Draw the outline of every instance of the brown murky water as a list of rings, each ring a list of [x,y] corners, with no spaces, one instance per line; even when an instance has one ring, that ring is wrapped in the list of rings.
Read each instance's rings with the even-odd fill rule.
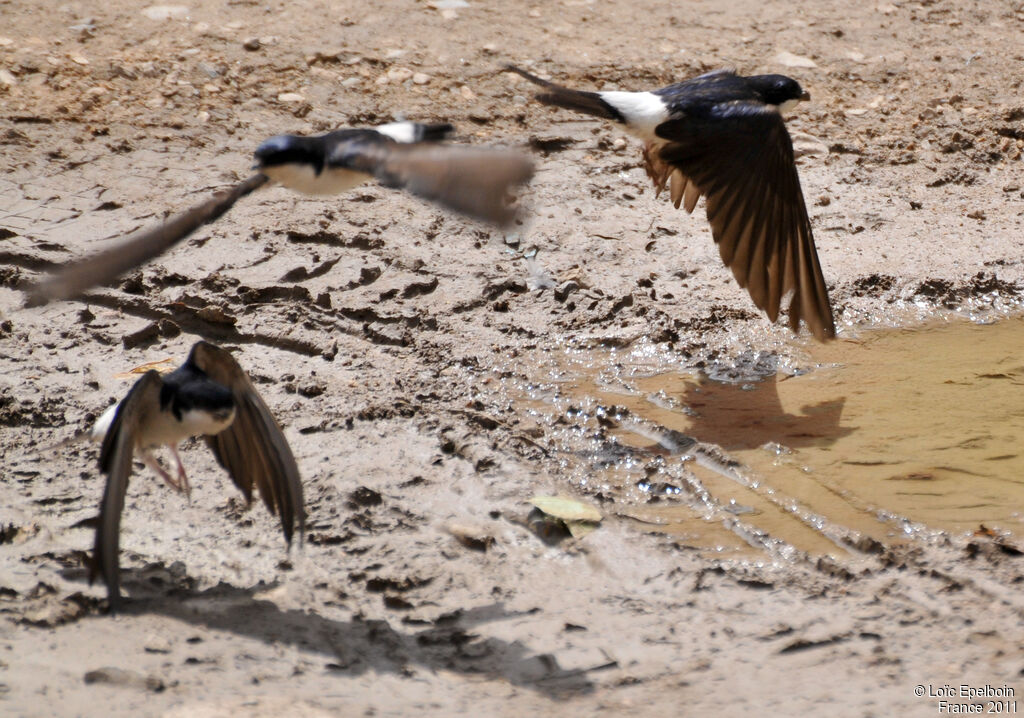
[[[968,533],[984,526],[1024,536],[1024,319],[1008,319],[984,326],[964,321],[908,330],[873,330],[823,346],[808,346],[816,370],[797,376],[770,373],[766,378],[723,382],[692,374],[672,373],[643,376],[630,369],[624,356],[614,358],[623,365],[611,379],[607,370],[590,369],[558,383],[558,394],[575,402],[628,408],[610,432],[620,443],[666,454],[665,472],[684,463],[691,479],[685,491],[699,501],[648,503],[629,515],[657,524],[699,548],[730,552],[752,545],[770,548],[772,542],[814,554],[848,555],[852,546],[871,546],[870,538],[890,545],[934,529]],[[672,431],[717,447],[740,466],[723,464]],[[637,483],[636,473],[615,465],[601,480]]]

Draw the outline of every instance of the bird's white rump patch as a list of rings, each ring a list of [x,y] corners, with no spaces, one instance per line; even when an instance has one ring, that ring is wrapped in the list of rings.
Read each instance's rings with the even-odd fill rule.
[[[417,140],[416,123],[406,121],[389,123],[375,127],[376,131],[389,137],[399,143],[411,143]]]
[[[609,91],[599,93],[601,98],[616,109],[624,118],[628,131],[646,141],[656,141],[655,128],[669,118],[668,110],[662,98],[650,92],[631,92]]]
[[[92,428],[89,435],[90,440],[97,443],[102,443],[106,436],[115,417],[119,403],[114,403],[107,408],[101,416],[97,419]]]

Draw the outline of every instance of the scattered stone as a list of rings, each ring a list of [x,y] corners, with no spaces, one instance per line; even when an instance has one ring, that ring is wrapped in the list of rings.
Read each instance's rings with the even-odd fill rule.
[[[431,79],[430,75],[421,72],[413,73],[412,79],[414,84],[419,85],[424,85],[429,83]]]
[[[85,66],[90,64],[89,60],[81,54],[77,53],[73,53],[69,55],[71,61],[79,65]]]
[[[400,83],[413,77],[414,75],[413,71],[407,67],[398,67],[390,68],[386,74],[388,82]]]
[[[187,17],[190,10],[189,7],[182,5],[153,5],[142,10],[142,14],[149,19],[159,21],[171,19],[181,19]]]
[[[579,283],[574,280],[568,280],[554,290],[554,296],[557,301],[563,302],[574,292],[578,291],[580,287]]]
[[[459,87],[459,91],[463,98],[467,100],[472,100],[476,99],[476,95],[467,85],[463,85]]]
[[[99,669],[88,671],[84,676],[84,682],[89,685],[99,683],[141,689],[156,692],[161,692],[166,688],[162,680],[154,676],[144,676],[137,672],[113,667],[104,667]]]
[[[160,336],[158,324],[154,322],[137,331],[123,336],[122,341],[123,346],[127,349],[135,348],[139,346],[152,344],[158,340]]]
[[[9,86],[14,86],[17,82],[17,78],[9,71],[5,69],[0,69],[0,85]]]
[[[814,137],[805,133],[798,132],[793,134],[793,143],[794,155],[798,158],[804,156],[827,156],[829,153],[828,145]]]
[[[351,492],[349,496],[351,504],[367,507],[379,505],[383,503],[383,499],[380,493],[367,487],[359,487]]]
[[[304,95],[292,92],[286,92],[284,93],[280,93],[277,97],[277,101],[283,103],[300,103],[305,101]]]
[[[485,552],[496,542],[495,537],[485,528],[481,526],[454,522],[445,525],[446,531],[450,534],[465,547],[471,550]]]
[[[157,324],[160,336],[167,338],[173,338],[179,336],[181,333],[181,329],[177,323],[169,319],[163,318],[158,321]]]
[[[775,56],[774,60],[785,67],[792,68],[805,68],[809,69],[818,67],[814,61],[807,57],[796,55],[792,53],[784,51]]]
[[[243,48],[248,51],[256,51],[261,50],[262,44],[259,38],[251,37],[244,40],[243,44]]]
[[[172,644],[170,640],[164,636],[156,634],[150,634],[145,641],[143,645],[145,651],[149,653],[167,654],[171,652]]]
[[[199,309],[196,313],[197,318],[215,324],[222,324],[232,326],[236,324],[237,320],[236,318],[225,313],[221,308],[213,306],[209,306]]]

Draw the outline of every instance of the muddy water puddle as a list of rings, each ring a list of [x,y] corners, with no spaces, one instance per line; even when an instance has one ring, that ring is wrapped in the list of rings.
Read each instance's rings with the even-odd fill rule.
[[[937,529],[965,534],[987,528],[1024,537],[1024,319],[1008,319],[984,325],[963,321],[907,330],[872,330],[825,345],[807,346],[809,372],[792,375],[776,372],[771,356],[756,357],[737,368],[710,372],[718,378],[687,372],[653,372],[626,353],[607,351],[562,365],[558,380],[533,393],[527,405],[539,414],[555,412],[555,424],[620,449],[601,460],[564,462],[593,491],[603,486],[628,494],[619,513],[679,536],[684,543],[705,551],[741,554],[752,549],[843,557],[910,540]]]

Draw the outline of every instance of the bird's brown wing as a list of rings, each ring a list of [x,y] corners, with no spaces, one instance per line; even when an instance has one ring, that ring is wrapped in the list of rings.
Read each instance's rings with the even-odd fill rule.
[[[177,215],[155,227],[137,233],[118,245],[82,260],[65,265],[50,276],[27,289],[27,305],[34,306],[76,297],[91,288],[109,283],[121,275],[164,253],[204,224],[211,222],[223,215],[241,198],[256,190],[268,181],[266,175],[256,174],[232,188],[215,193],[211,198]]]
[[[802,319],[817,339],[823,341],[836,336],[830,301],[817,254],[795,163],[791,140],[780,113],[761,104],[737,102],[720,105],[705,118],[683,117],[660,124],[655,133],[668,142],[656,148],[657,161],[672,167],[673,200],[677,207],[683,197],[689,211],[697,199],[690,182],[706,197],[707,216],[722,259],[759,308],[775,322],[783,297],[792,292],[788,313],[790,326],[796,333]]]
[[[507,225],[515,219],[516,212],[508,201],[509,194],[516,187],[530,181],[534,170],[532,161],[521,153],[509,150],[472,148],[428,143],[409,144],[355,141],[338,144],[327,159],[331,167],[342,167],[372,175],[383,185],[403,190],[462,214],[498,225]]]
[[[101,472],[108,475],[101,504],[90,571],[90,584],[98,576],[102,577],[107,587],[110,608],[115,611],[120,601],[119,560],[119,533],[126,492],[131,471],[138,429],[153,412],[159,411],[162,380],[158,371],[150,370],[139,379],[121,402],[102,443],[99,462]]]
[[[191,360],[213,380],[230,388],[236,402],[236,415],[230,426],[218,434],[204,437],[218,460],[250,502],[255,486],[270,513],[280,516],[285,539],[290,545],[296,523],[301,537],[305,530],[305,513],[301,481],[296,461],[280,427],[241,367],[228,351],[200,340],[192,349]]]

